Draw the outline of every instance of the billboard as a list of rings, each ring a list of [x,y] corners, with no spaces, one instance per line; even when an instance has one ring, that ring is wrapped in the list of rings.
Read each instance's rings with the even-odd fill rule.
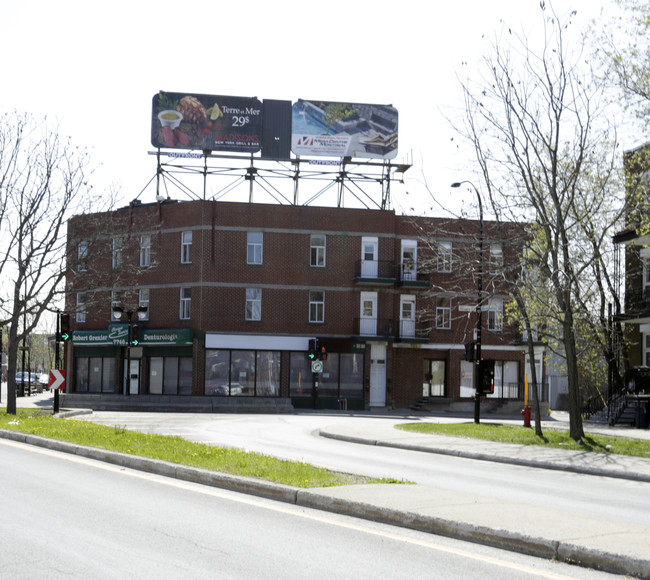
[[[397,110],[390,105],[377,105],[304,100],[300,99],[292,106],[292,150],[295,155],[303,156],[354,157],[392,159],[397,155],[398,117]]]
[[[254,98],[198,94],[176,93],[161,91],[153,97],[152,106],[151,144],[157,148],[172,148],[254,153],[260,149],[262,136],[262,104],[258,99]]]

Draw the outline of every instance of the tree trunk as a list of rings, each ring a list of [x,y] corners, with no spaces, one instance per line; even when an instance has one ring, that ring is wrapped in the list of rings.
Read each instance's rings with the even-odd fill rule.
[[[573,331],[573,317],[570,311],[566,313],[563,325],[565,354],[567,365],[569,414],[570,424],[570,437],[579,442],[584,436],[582,420],[582,410],[577,361],[575,338]]]
[[[7,358],[7,407],[6,409],[8,414],[16,415],[17,411],[16,390],[16,372],[18,353],[18,326],[16,321],[19,317],[14,316],[9,328]]]

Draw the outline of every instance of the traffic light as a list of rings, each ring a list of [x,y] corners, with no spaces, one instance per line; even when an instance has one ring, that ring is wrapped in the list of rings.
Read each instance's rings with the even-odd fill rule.
[[[494,374],[495,360],[481,360],[479,366],[479,374],[478,389],[480,394],[490,394],[494,393]]]
[[[326,347],[324,346],[322,346],[320,352],[320,360],[323,361],[327,360],[327,356]]]
[[[140,327],[137,323],[132,326],[131,333],[131,346],[138,346],[140,342]]]
[[[465,361],[472,362],[474,361],[474,343],[470,342],[465,344],[465,358],[464,356]]]
[[[307,355],[310,361],[311,360],[316,360],[317,356],[316,344],[316,340],[314,339],[310,339],[309,342],[308,354]]]
[[[67,313],[61,313],[61,328],[60,337],[62,341],[68,341],[72,338],[72,333],[70,329],[70,315]]]

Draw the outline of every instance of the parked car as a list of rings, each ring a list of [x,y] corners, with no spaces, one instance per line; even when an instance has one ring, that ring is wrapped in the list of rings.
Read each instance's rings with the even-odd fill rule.
[[[243,391],[242,386],[238,383],[228,384],[227,379],[212,379],[207,382],[206,387],[205,394],[215,396],[229,396],[241,395]]]
[[[43,387],[40,381],[40,377],[38,373],[18,372],[16,375],[16,385],[17,389],[22,388],[23,383],[26,388],[30,388],[33,390],[42,391]]]
[[[38,375],[39,379],[39,383],[42,387],[45,390],[49,390],[49,373],[42,373]]]

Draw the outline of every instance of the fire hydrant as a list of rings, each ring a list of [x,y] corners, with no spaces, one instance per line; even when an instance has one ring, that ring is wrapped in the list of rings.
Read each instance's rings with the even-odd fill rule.
[[[524,419],[524,427],[531,427],[531,409],[529,406],[525,406],[521,413],[523,415]]]

